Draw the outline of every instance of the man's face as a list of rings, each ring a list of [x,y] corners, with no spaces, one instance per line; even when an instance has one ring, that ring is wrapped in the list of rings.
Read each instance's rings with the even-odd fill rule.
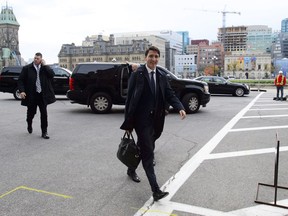
[[[35,55],[34,58],[34,64],[38,65],[41,64],[42,59],[41,56],[39,56]]]
[[[159,57],[160,57],[156,51],[149,50],[149,51],[146,57],[145,58],[146,63],[149,68],[153,70],[155,69],[159,61]]]

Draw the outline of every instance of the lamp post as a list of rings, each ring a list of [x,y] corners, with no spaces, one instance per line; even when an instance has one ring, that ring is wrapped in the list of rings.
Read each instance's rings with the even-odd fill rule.
[[[215,76],[215,61],[219,59],[215,56],[212,57],[212,58],[214,66],[213,67],[213,71]]]

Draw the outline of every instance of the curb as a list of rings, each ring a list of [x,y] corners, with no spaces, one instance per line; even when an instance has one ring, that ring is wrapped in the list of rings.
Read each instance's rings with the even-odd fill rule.
[[[256,91],[267,92],[267,90],[266,89],[262,89],[254,88],[256,89],[252,88],[254,89],[250,89],[250,91]]]

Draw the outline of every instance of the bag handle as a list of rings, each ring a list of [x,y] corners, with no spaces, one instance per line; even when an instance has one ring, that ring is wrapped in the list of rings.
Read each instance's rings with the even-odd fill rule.
[[[123,134],[123,138],[128,137],[126,138],[130,139],[130,135],[131,137],[134,141],[134,138],[132,134],[132,132],[125,131],[124,136]]]

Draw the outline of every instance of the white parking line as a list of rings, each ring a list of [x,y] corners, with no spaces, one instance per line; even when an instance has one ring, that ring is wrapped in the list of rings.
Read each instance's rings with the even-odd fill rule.
[[[288,128],[288,125],[285,125],[281,126],[275,126],[259,127],[243,128],[234,129],[230,129],[229,132],[237,132],[248,131],[263,130],[279,129],[281,129]]]
[[[275,153],[276,149],[274,148],[267,148],[265,149],[260,149],[252,150],[240,151],[234,152],[218,153],[210,154],[205,158],[208,159],[217,159],[233,157],[245,156],[261,154],[271,153]],[[283,146],[279,148],[280,153],[281,152],[288,151],[288,146]]]
[[[186,212],[195,214],[199,215],[212,216],[236,216],[233,214],[227,213],[220,211],[210,209],[201,207],[184,204],[180,203],[173,202],[167,201],[169,202],[163,201],[164,202],[155,203],[155,207],[159,208],[158,209],[158,215],[162,215],[160,214],[161,212],[163,216],[166,212],[159,210],[160,209],[161,209],[163,205],[168,206],[175,211]],[[176,214],[168,214],[166,215],[174,216],[174,215],[176,216]]]
[[[272,103],[266,104],[260,104],[258,105],[256,102],[253,107],[257,106],[288,106],[288,104],[284,103],[286,104],[282,103],[281,103],[277,104],[279,103],[275,104],[276,103],[270,104]]]
[[[257,205],[257,206],[231,211],[230,213],[236,216],[287,216],[288,214],[288,213],[287,209],[276,207],[268,205]],[[288,200],[280,200],[282,201],[278,201],[277,204],[281,205],[286,206],[288,205]]]
[[[170,200],[176,193],[180,188],[201,164],[209,155],[233,127],[244,115],[254,104],[263,93],[263,92],[258,95],[244,108],[235,116],[210,140],[190,159],[181,167],[179,171],[166,182],[161,188],[162,190],[169,191],[169,195],[163,200]],[[136,212],[135,216],[139,216],[143,215],[148,216],[155,216],[160,214],[154,212],[157,211],[161,208],[161,212],[167,212],[171,214],[173,210],[170,206],[165,204],[162,200],[158,202],[153,203],[152,196],[144,205],[140,210]],[[143,209],[147,209],[144,212]]]
[[[258,108],[254,108],[256,109],[251,109],[248,111],[259,111],[259,110],[263,111],[266,110],[264,111],[271,110],[287,110],[288,108],[263,108],[265,109]]]
[[[271,118],[284,117],[288,117],[288,115],[284,114],[286,115],[266,115],[262,116],[264,115],[260,116],[262,115],[254,116],[243,116],[242,119],[255,118]]]

